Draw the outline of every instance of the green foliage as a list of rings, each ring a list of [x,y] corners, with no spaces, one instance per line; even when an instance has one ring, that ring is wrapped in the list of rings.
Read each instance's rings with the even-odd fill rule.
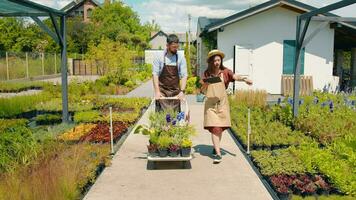
[[[352,135],[356,132],[356,112],[344,106],[335,107],[334,112],[330,112],[328,106],[324,108],[317,104],[318,105],[309,105],[307,112],[305,107],[301,109],[301,113],[299,117],[295,120],[295,128],[311,136],[317,140],[321,143],[325,145],[332,143],[335,139],[340,138],[346,137]]]
[[[191,53],[189,47],[188,33],[186,31],[186,42],[185,44],[184,51],[186,62],[188,74],[188,77],[192,75],[191,58],[190,60]]]
[[[49,125],[59,123],[62,121],[61,116],[62,115],[56,114],[58,115],[54,114],[44,114],[42,115],[37,115],[36,118],[36,124],[39,125]]]
[[[74,114],[74,122],[79,123],[86,123],[102,121],[103,119],[103,118],[99,111],[93,110],[89,111],[85,111],[77,112]]]
[[[2,132],[9,128],[14,127],[22,126],[26,126],[28,122],[28,120],[24,119],[0,119],[0,136]]]
[[[315,171],[311,169],[307,169],[304,165],[304,163],[291,153],[289,149],[281,149],[283,150],[265,151],[264,150],[258,151],[252,151],[251,153],[253,160],[261,170],[261,173],[264,175],[269,176],[281,174],[292,175],[300,174],[309,172],[310,173],[315,173]]]
[[[95,180],[97,176],[97,170],[108,165],[109,146],[105,145],[94,145],[86,144],[68,145],[61,143],[52,143],[43,148],[38,158],[38,162],[35,162],[29,166],[19,166],[18,170],[11,173],[4,174],[0,182],[0,200],[11,199],[80,199],[82,196],[82,192],[87,190],[87,184],[92,184]]]
[[[148,41],[150,36],[150,32],[159,29],[158,25],[154,23],[147,23],[141,26],[139,16],[133,11],[131,7],[126,6],[121,2],[116,2],[105,5],[99,9],[93,10],[90,22],[83,22],[81,17],[72,17],[67,19],[67,52],[84,53],[88,52],[89,43],[99,44],[103,37],[125,44],[129,49],[133,50],[142,51],[148,47]],[[13,51],[17,52],[21,51],[52,52],[59,52],[59,47],[49,35],[42,31],[36,23],[27,23],[23,18],[0,18],[0,51]],[[50,29],[55,30],[50,19],[42,20]]]
[[[145,98],[137,97],[130,98],[126,97],[127,98],[100,98],[96,103],[95,109],[106,107],[107,108],[110,106],[112,106],[114,110],[114,108],[119,108],[128,110],[131,109],[136,110],[140,110],[145,107],[148,106],[151,101],[149,98]]]
[[[50,99],[50,96],[46,93],[41,93],[36,95],[22,96],[18,96],[10,98],[0,98],[0,118],[6,118],[13,117],[20,114],[25,112],[34,111],[37,104],[43,102],[44,102]]]
[[[187,148],[192,147],[192,141],[190,139],[186,138],[185,137],[182,141],[181,147],[183,148]]]
[[[42,89],[42,87],[47,83],[41,82],[5,82],[0,82],[0,92],[19,92],[31,89]]]
[[[298,131],[294,131],[289,127],[280,122],[275,119],[275,115],[267,108],[263,108],[255,107],[250,109],[251,111],[251,140],[252,148],[275,148],[281,146],[298,145],[304,142],[308,142],[312,141],[310,137],[305,136],[302,132]],[[248,111],[247,107],[242,105],[238,105],[233,102],[230,104],[231,108],[231,112],[232,124],[232,128],[237,135],[245,146],[247,145],[247,131],[248,115]]]
[[[62,123],[60,124],[45,126],[43,126],[32,128],[33,135],[36,141],[43,145],[42,146],[46,144],[46,143],[50,143],[59,135],[74,127],[75,124],[73,123],[68,124],[66,123]]]
[[[211,32],[204,34],[203,39],[202,37],[203,44],[207,47],[208,51],[215,49],[217,49],[217,31],[212,31],[214,32]]]
[[[353,152],[351,157],[343,157],[338,154],[334,154],[335,147],[330,147],[326,149],[320,149],[315,143],[310,145],[304,145],[299,148],[293,150],[293,152],[299,159],[303,161],[304,165],[308,168],[312,169],[316,169],[327,176],[333,184],[343,192],[349,195],[355,196],[356,186],[356,178],[354,157],[355,155],[355,151],[353,148],[352,152]]]
[[[39,144],[35,141],[32,133],[30,129],[29,129],[24,126],[16,126],[9,128],[5,129],[0,135],[0,172],[5,172],[15,170],[14,167],[18,165],[18,164],[25,165],[29,164],[36,156],[39,148]]]
[[[97,44],[103,37],[107,38],[112,41],[116,41],[122,43],[127,44],[130,49],[144,49],[148,46],[147,42],[153,27],[150,27],[149,24],[143,26],[140,24],[140,20],[138,16],[130,7],[126,6],[121,2],[115,2],[110,4],[106,4],[100,9],[95,9],[92,13],[91,22],[92,36],[92,40]]]
[[[158,148],[160,149],[164,149],[168,148],[171,143],[172,143],[172,138],[168,136],[160,136],[158,139],[157,144],[158,142]]]
[[[195,93],[195,92],[197,88],[197,86],[196,88],[198,78],[196,77],[189,77],[187,81],[186,90],[186,94],[191,94]]]
[[[100,67],[99,71],[112,73],[116,76],[119,83],[125,77],[129,77],[128,68],[132,67],[132,59],[135,54],[132,50],[130,50],[126,47],[124,43],[119,42],[104,38],[103,37],[98,45],[92,44],[94,43],[89,44],[89,48],[88,52],[86,56],[90,62],[104,62],[104,65]]]
[[[124,85],[127,87],[131,88],[134,87],[135,84],[130,80],[128,81],[126,81]]]
[[[24,51],[32,51],[36,49],[36,47],[41,40],[38,36],[42,35],[38,27],[33,25],[26,26],[28,25],[23,18],[8,18],[0,18],[0,51],[13,51],[17,52]]]

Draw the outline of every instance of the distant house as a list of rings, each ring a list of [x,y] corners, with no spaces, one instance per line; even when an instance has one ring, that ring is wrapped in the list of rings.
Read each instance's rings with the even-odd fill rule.
[[[84,22],[86,22],[90,21],[90,19],[92,11],[98,7],[101,7],[101,3],[96,0],[74,0],[61,9],[61,10],[66,12],[68,13],[68,17],[78,17],[82,18]]]
[[[166,33],[160,30],[160,31],[151,33],[151,37],[149,43],[149,45],[152,47],[149,49],[156,50],[160,50],[165,49],[166,45],[166,40],[168,35],[171,34],[175,34],[177,35],[179,39],[180,49],[184,49],[184,46],[187,41],[186,37],[186,33]],[[191,42],[192,44],[195,40],[196,35],[191,35]]]
[[[294,64],[296,25],[296,19],[298,15],[316,9],[316,8],[298,1],[290,0],[272,0],[222,19],[209,19],[201,16],[198,20],[197,35],[198,73],[201,74],[207,67],[206,58],[209,48],[216,47],[225,53],[224,65],[234,71],[242,75],[250,77],[254,82],[252,88],[265,90],[269,93],[274,94],[282,94],[284,88],[288,86],[284,80],[292,75],[294,70]],[[301,58],[302,75],[306,78],[310,78],[313,89],[323,89],[331,84],[334,88],[339,85],[343,86],[348,85],[354,87],[356,86],[356,24],[343,22],[326,24],[321,21],[311,21],[306,37],[317,28],[322,27],[319,33],[307,44],[302,53]],[[345,71],[344,54],[345,51],[351,52],[351,66],[347,66]],[[247,86],[241,83],[236,83],[229,86],[237,89],[246,88]],[[324,16],[337,16],[327,12]],[[208,43],[204,42],[204,38],[209,40]]]
[[[153,64],[152,63],[155,57],[161,55],[166,47],[166,41],[169,34],[176,34],[179,39],[179,50],[180,54],[184,55],[184,48],[187,41],[186,34],[187,33],[167,33],[160,30],[161,31],[151,33],[151,37],[149,42],[150,48],[145,50],[145,63]],[[191,35],[191,43],[192,45],[195,41],[196,36],[195,35]]]

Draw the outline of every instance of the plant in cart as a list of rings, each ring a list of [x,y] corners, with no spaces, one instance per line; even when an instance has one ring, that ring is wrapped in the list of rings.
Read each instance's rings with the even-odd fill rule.
[[[191,143],[190,136],[195,135],[195,130],[193,126],[189,125],[185,112],[175,112],[171,110],[168,110],[164,112],[152,112],[149,117],[150,122],[149,126],[145,125],[138,125],[135,129],[134,133],[138,135],[138,133],[149,136],[149,145],[147,145],[149,155],[154,156],[158,154],[162,157],[169,153],[170,157],[175,157],[180,155],[181,144],[185,143],[185,152],[189,151],[187,158],[190,154]]]

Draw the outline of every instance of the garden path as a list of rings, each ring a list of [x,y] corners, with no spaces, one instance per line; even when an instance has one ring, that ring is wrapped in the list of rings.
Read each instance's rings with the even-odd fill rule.
[[[174,199],[201,200],[214,200],[218,199],[223,200],[236,200],[240,199],[247,200],[267,200],[272,198],[244,157],[229,132],[225,132],[222,140],[223,156],[223,161],[219,164],[214,164],[211,155],[212,148],[211,143],[210,134],[203,129],[203,104],[196,102],[194,96],[187,97],[190,106],[192,123],[196,128],[199,134],[193,138],[194,150],[194,157],[188,169],[181,169],[181,163],[170,162],[162,163],[157,163],[156,169],[152,170],[147,163],[145,156],[147,140],[146,136],[134,134],[130,134],[118,152],[114,155],[111,166],[107,167],[99,177],[84,199],[87,200],[115,200],[119,199],[128,200],[143,200],[147,199],[158,200]],[[143,96],[152,97],[153,92],[152,83],[153,82],[149,81],[128,94],[128,96]],[[151,109],[150,107],[138,122],[140,124],[148,124],[148,114]]]

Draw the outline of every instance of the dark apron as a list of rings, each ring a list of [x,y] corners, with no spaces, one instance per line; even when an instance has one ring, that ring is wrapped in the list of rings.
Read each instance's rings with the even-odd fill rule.
[[[178,63],[178,56],[176,53],[176,66],[172,65],[166,65],[166,55],[165,53],[164,60],[164,65],[161,73],[159,77],[159,88],[162,95],[162,96],[167,97],[172,97],[177,96],[180,92],[179,82]],[[161,111],[168,109],[172,109],[175,111],[180,112],[180,100],[178,99],[171,99],[167,100],[161,99],[156,101],[156,112]]]

